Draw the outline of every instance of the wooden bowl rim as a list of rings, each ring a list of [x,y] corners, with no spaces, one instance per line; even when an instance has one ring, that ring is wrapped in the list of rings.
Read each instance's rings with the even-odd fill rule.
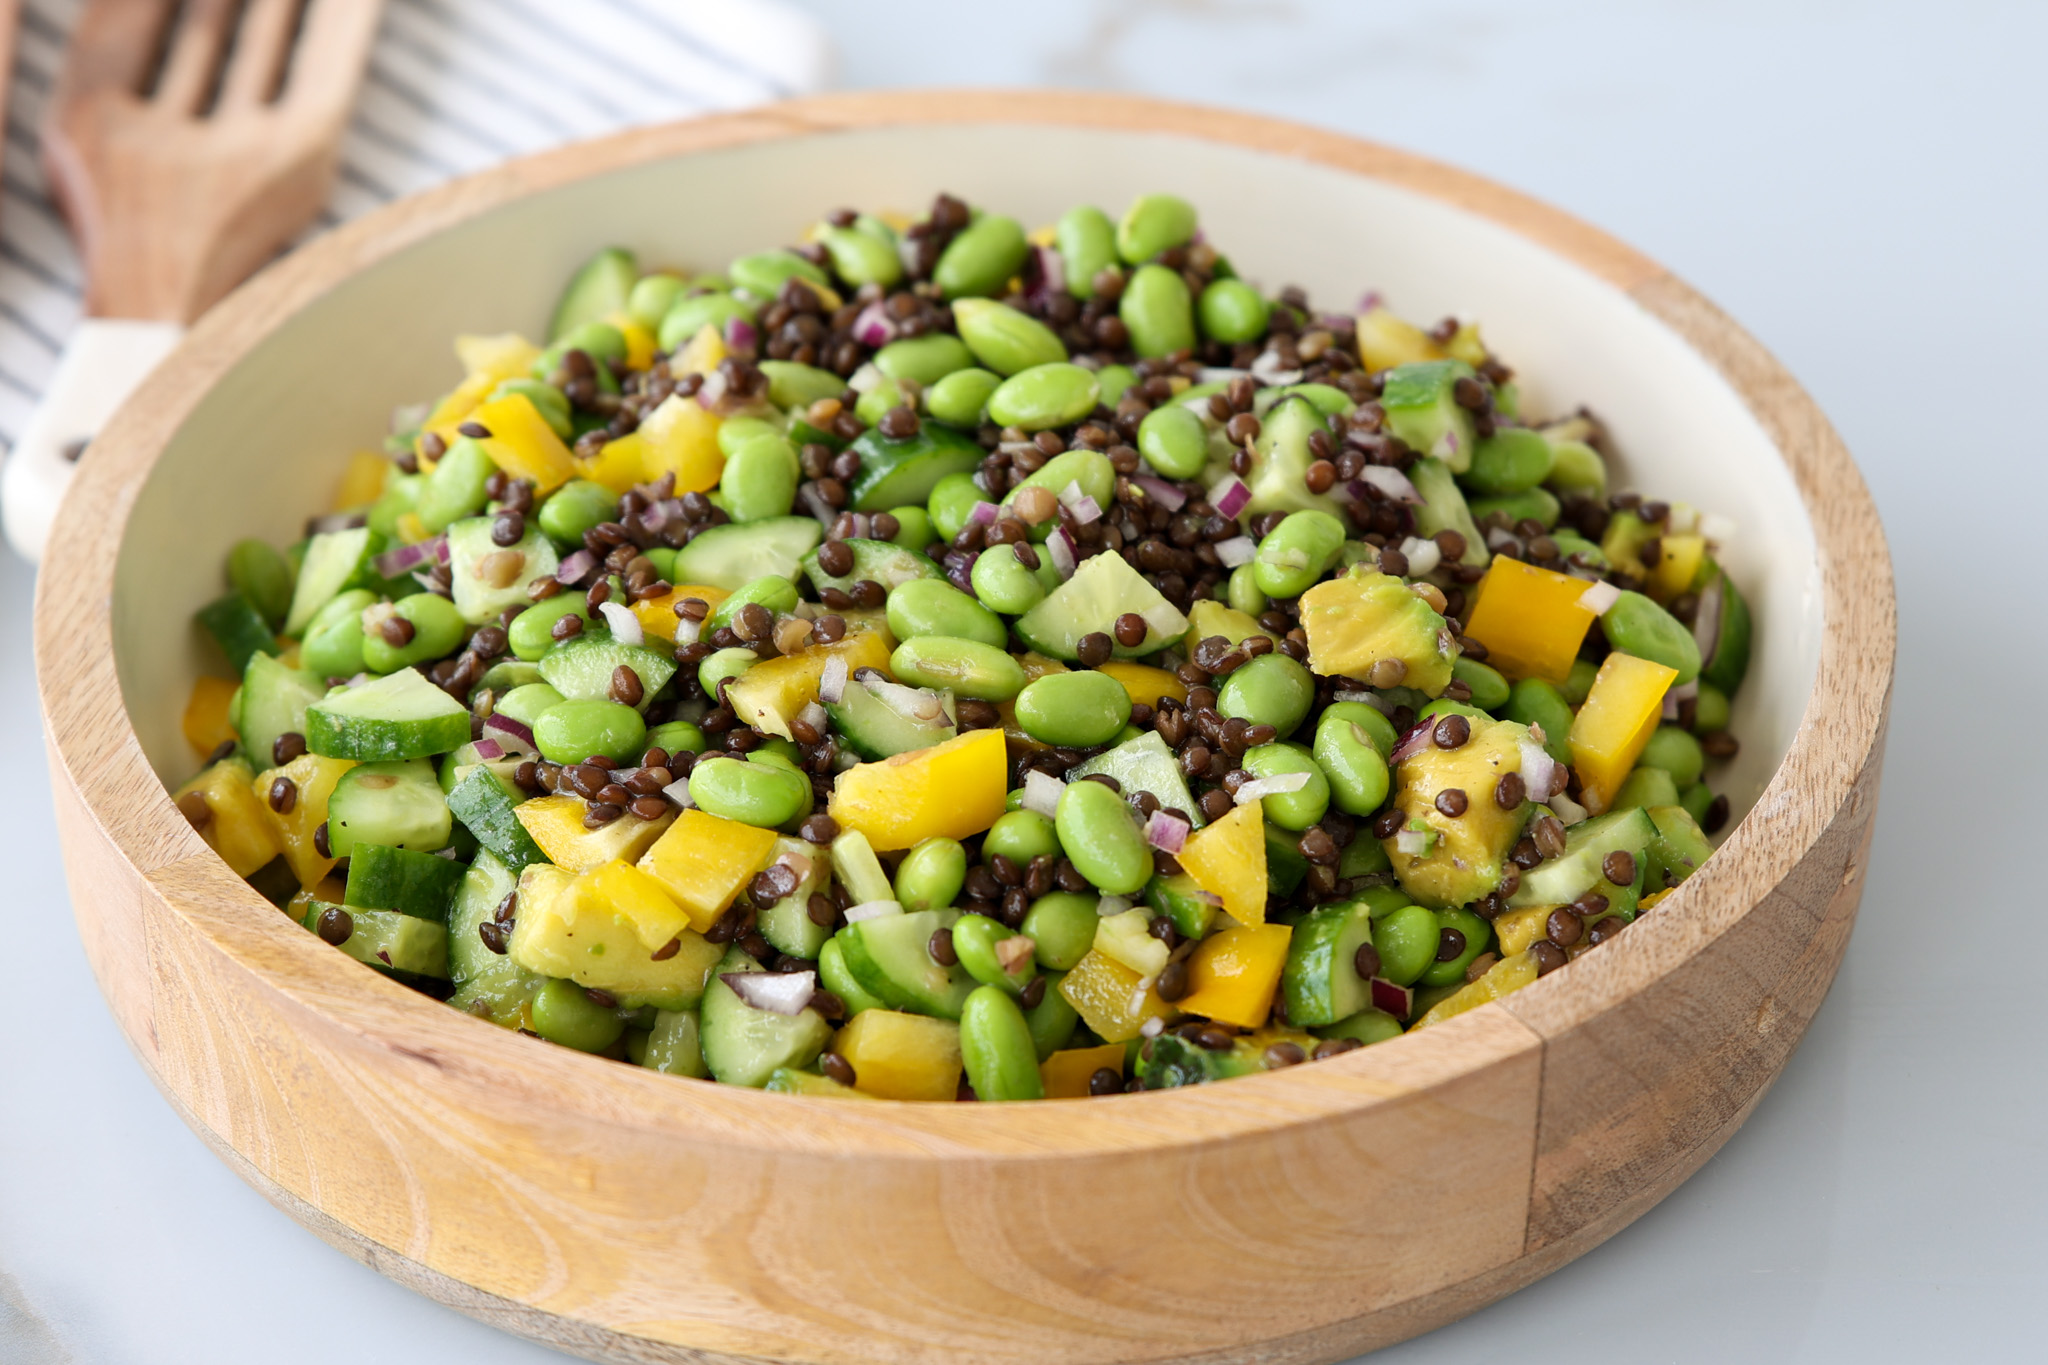
[[[90,816],[162,899],[265,990],[371,1046],[473,1074],[535,1102],[715,1145],[916,1160],[1060,1156],[1211,1143],[1405,1101],[1621,1007],[1638,988],[1675,970],[1735,924],[1797,865],[1852,796],[1851,785],[1882,733],[1893,667],[1893,586],[1881,527],[1859,472],[1812,401],[1752,338],[1650,258],[1550,206],[1461,170],[1351,137],[1280,120],[1137,97],[1029,90],[832,95],[635,130],[522,158],[410,198],[337,228],[265,270],[209,313],[98,437],[61,512],[39,580],[35,640],[50,756],[78,787]],[[1790,748],[1752,811],[1704,870],[1674,895],[1670,909],[1562,974],[1438,1028],[1308,1067],[1199,1087],[1087,1102],[1010,1106],[830,1102],[677,1079],[540,1046],[439,1004],[327,951],[235,877],[178,816],[126,716],[115,671],[110,607],[116,559],[138,491],[167,444],[211,386],[288,318],[341,280],[435,233],[530,194],[662,159],[796,137],[925,124],[1091,126],[1219,142],[1385,181],[1503,225],[1631,296],[1710,361],[1768,429],[1793,478],[1814,531],[1821,572],[1823,627],[1815,685]]]

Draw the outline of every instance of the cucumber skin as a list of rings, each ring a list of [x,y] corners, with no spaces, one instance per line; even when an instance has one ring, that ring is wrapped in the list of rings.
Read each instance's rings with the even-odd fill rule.
[[[239,593],[232,593],[205,606],[195,616],[217,643],[238,675],[245,671],[251,658],[258,653],[274,656],[278,651],[276,638],[256,607]]]
[[[865,990],[889,1008],[957,1021],[968,996],[979,983],[958,966],[943,968],[930,958],[925,946],[933,932],[956,922],[960,914],[951,910],[925,910],[848,925],[836,935],[848,974]],[[905,981],[891,970],[889,960],[912,952],[924,957],[924,982]]]
[[[350,909],[386,910],[446,924],[455,893],[467,871],[465,865],[451,859],[375,844],[358,843],[352,848],[343,904]]]
[[[339,907],[318,900],[311,901],[301,925],[316,932],[320,916],[329,909],[341,908],[354,920],[355,928],[349,939],[339,946],[341,952],[378,970],[441,979],[448,978],[447,930],[443,925],[390,911]]]
[[[360,765],[341,775],[329,800],[329,841],[335,857],[349,856],[358,841],[397,847],[412,846],[414,851],[427,852],[447,845],[453,822],[431,765],[420,759],[401,763]],[[391,779],[380,787],[367,787],[368,781],[379,777]],[[408,802],[417,808],[404,809]]]
[[[751,1008],[721,979],[725,974],[762,971],[761,966],[737,947],[730,949],[710,979],[700,1005],[701,1051],[705,1066],[718,1082],[762,1088],[777,1068],[803,1069],[815,1060],[830,1040],[831,1028],[815,1011],[807,1009],[795,1016],[782,1016]]]
[[[448,753],[469,741],[470,712],[417,674],[410,674],[417,682],[404,682],[408,670],[312,704],[307,711],[305,736],[309,750],[324,757],[352,759],[362,762],[400,761]],[[382,689],[377,696],[393,695],[403,710],[409,692],[421,705],[434,708],[431,713],[394,719],[374,714],[354,714],[348,709],[337,710],[335,706],[372,688]]]
[[[530,865],[549,861],[515,815],[515,804],[488,768],[480,767],[471,771],[446,797],[451,813],[477,840],[478,844],[503,863],[514,877]]]
[[[1320,907],[1295,926],[1282,979],[1289,1023],[1304,1028],[1327,1026],[1354,1014],[1370,1005],[1370,991],[1346,956],[1357,952],[1359,945],[1371,942],[1371,915],[1362,902]]]

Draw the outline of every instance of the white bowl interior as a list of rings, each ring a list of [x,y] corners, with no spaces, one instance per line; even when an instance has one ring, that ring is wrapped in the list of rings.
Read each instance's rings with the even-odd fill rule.
[[[113,608],[118,673],[129,713],[152,765],[165,782],[183,781],[196,764],[179,724],[193,676],[222,665],[190,615],[222,590],[225,552],[244,535],[290,544],[308,516],[326,511],[349,451],[377,446],[394,406],[436,396],[459,377],[450,342],[459,332],[541,332],[562,282],[597,247],[626,244],[646,262],[716,270],[736,254],[792,240],[824,211],[845,204],[918,210],[941,188],[1036,225],[1083,201],[1117,212],[1138,191],[1182,193],[1199,206],[1207,234],[1245,275],[1269,287],[1300,283],[1322,309],[1349,309],[1366,288],[1379,289],[1398,312],[1426,324],[1448,313],[1480,320],[1490,346],[1517,370],[1532,414],[1565,413],[1583,402],[1609,422],[1624,457],[1617,484],[1731,516],[1741,529],[1725,558],[1758,618],[1752,668],[1733,712],[1742,754],[1721,782],[1739,814],[1751,805],[1788,749],[1815,677],[1822,611],[1814,534],[1778,452],[1732,388],[1676,335],[1609,284],[1492,222],[1400,188],[1308,162],[1180,136],[1072,128],[985,125],[906,127],[824,134],[695,155],[611,173],[504,205],[361,271],[292,317],[223,378],[174,437],[140,493],[119,557]]]

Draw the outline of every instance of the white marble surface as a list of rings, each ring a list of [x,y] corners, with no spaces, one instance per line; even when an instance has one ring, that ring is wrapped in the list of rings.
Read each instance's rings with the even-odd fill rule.
[[[1734,1141],[1688,1185],[1600,1250],[1498,1306],[1379,1357],[1388,1362],[1792,1362],[2038,1359],[2048,1101],[2035,1026],[2041,728],[2024,717],[2048,671],[2043,612],[2025,597],[2036,509],[2048,502],[2033,376],[2048,345],[2048,271],[2033,247],[2048,199],[2037,148],[2048,114],[2038,70],[2048,10],[2016,4],[1686,3],[1441,3],[1036,0],[1031,6],[812,0],[841,36],[845,84],[1085,84],[1235,104],[1348,129],[1457,161],[1571,208],[1676,267],[1763,338],[1819,397],[1856,451],[1886,515],[1900,577],[1901,657],[1884,801],[1862,918],[1834,993],[1777,1087]],[[53,842],[27,649],[30,577],[12,560],[0,565],[0,659],[0,822],[14,851],[4,921],[15,969],[0,1010],[0,1361],[135,1365],[560,1360],[432,1305],[332,1252],[241,1185],[171,1115],[128,1056],[94,989],[72,930]]]

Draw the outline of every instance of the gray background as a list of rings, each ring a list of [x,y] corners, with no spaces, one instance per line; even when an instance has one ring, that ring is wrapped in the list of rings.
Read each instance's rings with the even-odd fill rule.
[[[2048,272],[2035,248],[2048,198],[2038,146],[2048,125],[2038,54],[2048,45],[2048,8],[2016,4],[1664,3],[1450,4],[1036,0],[1028,6],[811,0],[840,39],[844,84],[1042,84],[1122,89],[1243,106],[1353,131],[1457,162],[1570,208],[1680,271],[1761,337],[1813,391],[1855,450],[1884,512],[1900,579],[1900,661],[1885,793],[1861,920],[1833,993],[1793,1062],[1745,1129],[1690,1183],[1600,1250],[1490,1310],[1380,1356],[1385,1361],[1785,1361],[2037,1358],[2047,1116],[2036,1019],[2037,814],[2045,747],[2009,680],[2048,673],[2042,610],[2027,593],[2047,495],[2034,375],[2048,342]],[[10,850],[5,928],[14,972],[0,1007],[0,1360],[11,1362],[539,1362],[560,1357],[482,1327],[389,1284],[302,1232],[229,1174],[172,1115],[136,1067],[103,1008],[76,941],[54,845],[28,650],[31,574],[0,560],[0,637],[20,642],[0,660],[0,822]]]

